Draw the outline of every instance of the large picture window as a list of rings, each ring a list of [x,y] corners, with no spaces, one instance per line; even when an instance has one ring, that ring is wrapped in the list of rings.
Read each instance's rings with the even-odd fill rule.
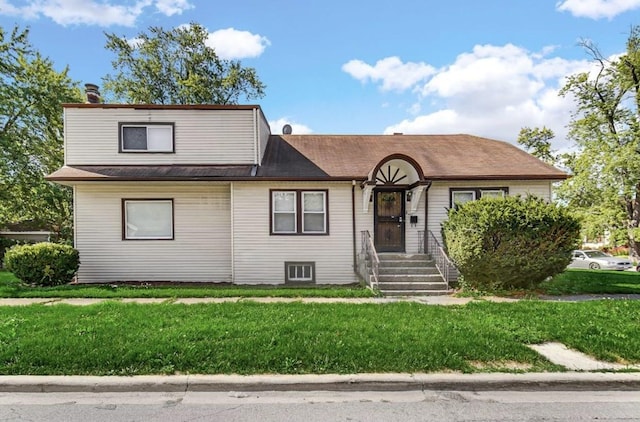
[[[328,234],[328,199],[326,190],[317,191],[295,190],[271,190],[271,234]]]
[[[172,240],[174,236],[173,203],[173,199],[123,199],[123,240]]]
[[[169,123],[155,124],[120,123],[120,152],[174,152],[174,125]]]
[[[500,187],[498,188],[450,188],[450,206],[451,208],[462,205],[464,203],[485,197],[505,197],[508,193],[508,187]]]

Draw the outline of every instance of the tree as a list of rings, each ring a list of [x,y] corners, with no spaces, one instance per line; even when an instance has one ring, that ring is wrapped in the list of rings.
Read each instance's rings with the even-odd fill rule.
[[[518,137],[517,142],[525,148],[528,152],[549,164],[554,164],[557,160],[556,153],[551,148],[550,140],[554,138],[555,134],[552,130],[545,127],[539,128],[533,128],[525,127],[521,129]]]
[[[264,97],[264,87],[253,68],[243,67],[239,61],[220,59],[214,49],[206,45],[208,34],[205,28],[197,23],[168,30],[158,27],[150,27],[147,33],[141,32],[133,41],[112,34],[105,34],[107,38],[106,48],[116,54],[116,59],[111,62],[116,73],[103,78],[104,90],[114,96],[114,100],[132,103],[167,104],[236,104],[241,98],[250,99]]]
[[[578,221],[568,213],[567,208],[548,203],[541,199],[530,196],[524,197],[513,196],[502,198],[482,198],[476,201],[471,201],[449,210],[447,219],[442,225],[443,235],[448,252],[463,276],[465,285],[473,288],[485,290],[523,288],[533,288],[549,277],[564,271],[571,260],[571,251],[576,248],[580,229]]]
[[[592,42],[586,40],[581,43],[596,64],[596,71],[590,74],[586,72],[571,76],[561,91],[561,95],[571,94],[575,100],[577,109],[570,124],[569,137],[578,145],[578,152],[567,156],[566,164],[573,174],[572,178],[565,182],[557,194],[571,206],[584,214],[604,216],[599,221],[602,226],[606,224],[613,230],[620,228],[625,230],[632,255],[636,257],[640,256],[640,122],[638,114],[640,110],[640,25],[631,28],[626,47],[626,53],[614,59],[606,59]]]
[[[11,222],[30,221],[37,227],[51,230],[61,237],[69,237],[71,233],[72,215],[71,194],[68,188],[45,181],[44,176],[63,165],[63,114],[61,104],[67,102],[82,102],[81,90],[69,78],[67,68],[60,72],[55,70],[52,62],[33,49],[28,40],[28,30],[21,30],[16,27],[9,34],[0,26],[0,225]]]

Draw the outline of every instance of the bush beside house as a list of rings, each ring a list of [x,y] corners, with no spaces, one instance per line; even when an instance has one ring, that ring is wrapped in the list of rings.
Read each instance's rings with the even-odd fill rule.
[[[60,244],[43,242],[31,245],[15,245],[6,251],[4,257],[4,267],[25,283],[42,286],[54,286],[71,282],[78,271],[79,265],[79,252],[71,246]]]
[[[455,262],[464,279],[465,284],[472,288],[493,290],[504,289],[533,288],[546,279],[565,270],[571,259],[571,251],[577,247],[579,241],[580,227],[578,220],[568,214],[567,210],[531,196],[525,197],[488,198],[472,201],[451,209],[448,214],[448,220],[443,223],[443,237],[450,256]]]

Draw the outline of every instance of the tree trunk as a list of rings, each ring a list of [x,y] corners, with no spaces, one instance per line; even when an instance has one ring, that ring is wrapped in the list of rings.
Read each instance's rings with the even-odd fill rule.
[[[632,259],[637,260],[640,258],[640,237],[637,237],[640,233],[639,227],[640,223],[640,183],[636,184],[636,189],[634,197],[630,200],[627,209],[627,229],[629,244],[629,253]]]

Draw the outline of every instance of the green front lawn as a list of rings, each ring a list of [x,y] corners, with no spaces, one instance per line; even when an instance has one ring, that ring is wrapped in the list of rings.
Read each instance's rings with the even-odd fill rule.
[[[464,306],[427,306],[415,303],[371,304],[262,304],[251,302],[201,305],[159,304],[152,305],[111,302],[81,307],[68,305],[11,307],[0,307],[0,374],[9,375],[79,374],[108,375],[173,374],[254,374],[279,373],[283,374],[462,371],[562,371],[525,346],[555,340],[604,360],[640,363],[640,337],[638,333],[639,301],[594,301],[575,303],[524,301],[513,303],[474,302]]]
[[[141,285],[67,285],[45,288],[35,288],[24,285],[12,273],[0,270],[0,297],[8,298],[149,298],[222,297],[336,297],[340,298],[371,297],[375,295],[371,290],[356,286],[337,286],[323,287],[319,286],[305,287],[255,286],[221,285],[199,286],[178,284],[165,286]]]
[[[640,294],[640,272],[622,271],[584,270],[576,269],[570,269],[553,278],[552,280],[542,283],[540,287],[543,293],[553,295],[580,294]]]

